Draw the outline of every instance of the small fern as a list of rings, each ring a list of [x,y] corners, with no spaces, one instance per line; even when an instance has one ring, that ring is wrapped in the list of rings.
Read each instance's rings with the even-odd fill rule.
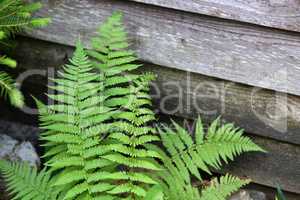
[[[23,0],[0,0],[0,46],[1,50],[0,55],[0,65],[9,66],[7,67],[15,68],[17,64],[16,61],[6,56],[2,51],[8,47],[12,47],[13,42],[11,39],[14,35],[24,29],[29,29],[44,26],[48,24],[50,20],[47,18],[33,18],[32,13],[37,10],[41,7],[40,3],[25,4]],[[16,86],[12,78],[8,74],[4,72],[0,72],[0,87],[1,93],[0,95],[5,97],[9,96],[10,101],[12,105],[18,107],[22,107],[24,103],[23,96],[19,91]]]
[[[10,195],[14,195],[14,199],[19,200],[17,199],[26,200],[24,199],[33,200],[57,200],[58,198],[57,194],[58,194],[56,187],[52,187],[50,174],[45,169],[39,172],[37,171],[36,167],[32,167],[25,163],[11,163],[7,161],[0,160],[0,171],[5,179],[7,185],[7,189],[10,193]]]
[[[194,199],[206,199],[207,193],[199,194],[199,190],[194,188],[192,185],[192,176],[196,177],[198,181],[202,181],[201,171],[211,174],[211,168],[216,169],[220,169],[223,161],[226,163],[242,153],[252,151],[263,151],[262,149],[250,140],[250,138],[242,136],[242,130],[234,127],[233,124],[227,124],[220,126],[220,120],[218,119],[214,121],[208,129],[206,135],[200,118],[196,122],[195,139],[194,141],[187,131],[174,122],[173,123],[175,130],[166,127],[165,130],[159,130],[160,132],[162,142],[168,153],[167,154],[156,146],[152,145],[148,145],[148,148],[161,154],[163,159],[162,160],[166,170],[157,173],[158,177],[157,177],[165,192],[166,196],[170,199],[178,200],[183,198]],[[224,188],[223,199],[222,195],[215,198],[209,197],[210,200],[225,199],[225,197],[233,192],[248,182],[227,175],[223,178],[220,179],[220,185],[227,184],[228,188],[224,187],[218,186],[221,190]],[[207,188],[208,192],[214,189]],[[213,181],[212,185],[215,185],[216,181]],[[228,191],[232,188],[231,192]]]

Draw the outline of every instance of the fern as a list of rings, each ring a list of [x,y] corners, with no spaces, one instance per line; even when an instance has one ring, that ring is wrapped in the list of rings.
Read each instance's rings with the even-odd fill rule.
[[[114,120],[113,129],[114,131],[107,136],[118,144],[111,146],[114,153],[106,156],[104,158],[120,165],[125,176],[119,176],[118,180],[122,183],[108,193],[135,199],[143,199],[146,195],[148,188],[157,183],[146,173],[141,173],[141,171],[150,170],[159,170],[159,167],[154,164],[153,158],[160,157],[157,153],[153,151],[145,149],[144,145],[150,142],[160,140],[155,134],[156,130],[148,124],[155,120],[154,112],[149,108],[151,105],[151,99],[148,93],[149,89],[149,83],[155,77],[151,74],[136,75],[130,72],[142,66],[134,63],[137,59],[133,52],[128,50],[129,45],[127,41],[127,35],[122,24],[122,15],[119,13],[114,13],[100,29],[98,37],[92,39],[92,46],[94,50],[88,51],[89,56],[93,59],[93,65],[100,70],[102,80],[104,84],[105,90],[104,94],[106,98],[104,102],[105,105],[117,111],[113,116]]]
[[[242,136],[242,130],[236,128],[231,124],[220,125],[218,118],[205,132],[200,118],[198,119],[194,139],[190,136],[188,132],[177,124],[173,123],[175,130],[168,128],[158,131],[152,126],[155,121],[155,117],[151,107],[151,99],[149,95],[149,84],[155,77],[151,74],[136,75],[132,71],[140,66],[134,63],[137,59],[133,52],[127,50],[128,46],[127,37],[125,30],[122,24],[122,17],[121,13],[115,13],[99,30],[99,35],[92,40],[93,50],[89,50],[87,55],[80,42],[77,43],[75,52],[69,63],[65,65],[57,78],[53,79],[55,86],[49,86],[55,93],[47,95],[54,103],[49,105],[45,105],[37,100],[40,113],[40,126],[43,130],[41,139],[46,149],[45,158],[51,177],[51,186],[60,189],[55,190],[58,199],[71,200],[76,199],[81,200],[165,200],[169,199],[176,200],[186,199],[191,200],[224,200],[230,194],[250,181],[242,180],[227,174],[219,179],[213,179],[208,187],[198,188],[192,183],[192,178],[196,177],[199,182],[203,181],[202,171],[211,174],[211,169],[220,169],[223,162],[227,163],[241,153],[251,151],[264,151],[246,137]],[[11,186],[18,198],[23,191],[18,190],[19,184]],[[152,142],[162,142],[166,151]],[[7,178],[12,181],[18,180],[12,173]],[[36,169],[32,174],[33,179],[37,175]],[[42,195],[36,199],[44,199]],[[31,177],[27,172],[25,177]]]
[[[7,161],[0,160],[0,171],[5,179],[7,184],[8,190],[10,193],[10,195],[15,195],[13,200],[23,199],[22,200],[28,199],[33,200],[57,200],[58,198],[57,193],[58,195],[57,188],[51,186],[51,178],[50,173],[45,170],[47,169],[41,170],[43,171],[38,172],[36,168],[30,166],[26,163],[11,163]]]
[[[3,54],[2,50],[8,47],[11,47],[13,43],[10,39],[17,33],[24,29],[29,29],[44,26],[48,24],[50,20],[47,18],[33,18],[32,13],[37,10],[41,7],[40,3],[25,4],[23,0],[0,0],[0,48],[2,49],[0,53],[0,65],[9,66],[7,67],[15,68],[17,64],[16,61],[10,58]],[[22,94],[18,91],[12,78],[8,74],[4,72],[0,72],[0,88],[2,96],[9,96],[12,105],[18,107],[22,107],[24,103]]]
[[[200,117],[197,121],[194,141],[187,131],[174,122],[173,123],[175,130],[171,130],[170,128],[165,128],[165,130],[160,130],[161,140],[168,153],[168,154],[165,153],[157,147],[152,145],[148,145],[148,148],[160,153],[162,156],[162,161],[166,170],[158,173],[158,178],[165,191],[167,196],[171,199],[182,199],[183,197],[188,195],[190,199],[199,199],[200,197],[199,191],[192,186],[191,176],[195,176],[199,181],[202,181],[201,171],[211,174],[211,168],[216,169],[220,169],[223,161],[226,163],[242,153],[252,151],[263,151],[262,149],[250,140],[250,138],[242,136],[242,130],[234,127],[233,124],[227,124],[220,126],[220,122],[219,119],[215,120],[208,129],[206,135],[205,132]],[[231,182],[241,186],[247,182],[235,179],[229,176],[226,176],[220,180],[220,185],[227,183],[228,181],[229,187]],[[232,190],[227,189],[224,186],[224,194],[229,194],[238,188],[234,184],[232,185]],[[225,197],[215,199],[225,199],[226,195],[222,195]],[[206,199],[206,197],[202,197],[201,198]]]
[[[118,174],[114,174],[104,169],[98,170],[112,165],[111,161],[105,159],[105,155],[110,151],[110,147],[115,145],[104,141],[105,136],[108,132],[110,127],[106,121],[111,118],[112,114],[111,109],[103,105],[104,97],[99,95],[103,89],[103,83],[97,81],[98,77],[97,73],[92,72],[92,67],[80,43],[78,43],[74,55],[69,64],[64,66],[64,72],[60,73],[61,78],[53,79],[56,85],[52,87],[57,93],[53,95],[48,95],[48,97],[56,102],[55,104],[46,106],[40,105],[41,114],[42,128],[46,130],[43,134],[42,138],[46,143],[48,150],[45,156],[49,159],[47,163],[53,170],[58,171],[57,180],[55,184],[63,187],[68,185],[66,193],[65,199],[69,199],[78,198],[82,196],[89,199],[95,198],[101,196],[101,192],[111,189],[114,185],[109,183],[102,183],[103,176],[110,177],[118,176]]]

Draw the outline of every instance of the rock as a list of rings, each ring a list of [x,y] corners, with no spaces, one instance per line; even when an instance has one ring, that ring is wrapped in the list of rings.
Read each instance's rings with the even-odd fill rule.
[[[4,158],[8,157],[11,153],[12,151],[13,153],[14,148],[18,143],[18,141],[6,135],[0,135],[0,158]]]
[[[265,193],[259,191],[253,190],[240,190],[240,191],[236,193],[229,198],[229,200],[267,200],[267,197]]]
[[[40,160],[38,155],[35,150],[35,149],[31,143],[29,142],[23,141],[25,142],[20,142],[6,135],[0,135],[0,159],[6,159],[12,161],[25,161],[29,163],[30,165],[39,167],[38,166],[40,165]]]
[[[18,145],[16,145],[16,147],[14,151],[15,157],[18,160],[23,161],[27,161],[30,165],[34,166],[38,166],[40,165],[40,161],[39,157],[36,152],[33,146],[30,142],[23,142]]]
[[[9,136],[0,134],[0,159],[6,159],[12,161],[24,161],[29,163],[30,165],[39,167],[38,166],[40,165],[40,160],[38,155],[35,150],[35,149],[31,143],[29,142],[23,141],[25,142],[20,142],[16,140]],[[5,187],[3,182],[0,178],[0,200],[9,200],[8,195],[5,194]]]

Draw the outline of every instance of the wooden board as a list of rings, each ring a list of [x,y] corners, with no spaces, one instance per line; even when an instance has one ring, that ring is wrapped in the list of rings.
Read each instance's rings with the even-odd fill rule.
[[[151,71],[158,75],[153,93],[156,104],[159,108],[159,112],[166,114],[179,116],[191,119],[195,119],[199,115],[210,121],[221,115],[225,121],[233,122],[244,129],[248,132],[262,136],[271,138],[296,144],[300,144],[299,124],[300,98],[295,96],[263,89],[251,87],[236,83],[213,78],[193,73],[188,73],[183,71],[146,64],[142,71]]]
[[[251,23],[257,24],[259,25],[277,28],[294,31],[300,31],[300,18],[299,14],[300,10],[300,1],[298,0],[238,0],[169,0],[130,0],[132,1],[174,9],[206,15],[228,19]]]
[[[43,0],[44,8],[36,15],[52,17],[53,24],[44,29],[28,33],[29,36],[68,45],[74,45],[79,36],[88,47],[90,37],[94,34],[98,26],[114,11],[118,10],[124,12],[126,25],[131,37],[133,46],[140,58],[145,61],[160,65],[220,78],[259,87],[300,95],[300,33],[291,33],[224,20],[168,9],[132,2],[116,0],[100,0],[47,1]]]
[[[210,121],[220,115],[223,119],[234,123],[243,128],[248,132],[258,135],[300,145],[300,120],[299,116],[300,110],[300,97],[252,87],[240,84],[213,78],[193,73],[188,73],[184,71],[149,64],[145,64],[141,71],[151,71],[158,75],[157,80],[153,85],[152,93],[157,109],[157,113],[179,116],[190,119],[195,119],[199,114],[208,121]],[[33,74],[53,74],[56,69],[66,62],[68,57],[71,57],[73,48],[46,42],[24,38],[20,38],[19,43],[15,56],[20,63],[20,67],[27,69],[39,69],[32,71]],[[38,82],[35,78],[33,82]],[[31,77],[26,80],[30,81]]]

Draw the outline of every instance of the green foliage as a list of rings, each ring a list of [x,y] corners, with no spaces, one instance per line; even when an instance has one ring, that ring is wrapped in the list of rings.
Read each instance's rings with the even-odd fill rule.
[[[31,167],[26,163],[11,163],[7,161],[0,160],[0,171],[5,179],[7,186],[9,192],[10,190],[10,195],[14,195],[13,200],[54,200],[58,199],[57,193],[57,189],[51,185],[51,177],[49,173],[45,169],[39,172],[35,167]]]
[[[226,200],[232,193],[237,191],[237,190],[243,186],[244,186],[250,182],[250,180],[242,180],[236,177],[235,177],[228,175],[224,175],[226,176],[222,176],[219,180],[217,178],[213,179],[208,187],[204,188],[199,199],[200,200]]]
[[[158,180],[163,187],[166,195],[169,199],[179,200],[184,198],[191,199],[198,199],[200,198],[207,199],[208,193],[204,192],[201,197],[198,190],[192,184],[192,177],[196,177],[198,181],[202,181],[201,171],[211,174],[211,169],[221,169],[222,161],[226,163],[242,153],[252,151],[263,151],[262,149],[250,140],[250,138],[242,136],[242,130],[234,127],[233,124],[220,125],[220,120],[217,119],[209,126],[206,135],[200,118],[196,122],[195,141],[186,130],[174,122],[173,123],[175,130],[166,127],[164,130],[159,130],[162,142],[168,153],[166,153],[153,145],[148,145],[148,148],[160,153],[162,156],[162,161],[166,170],[156,174]],[[228,175],[220,179],[220,184],[217,184],[221,196],[216,196],[216,199],[223,199],[242,186],[246,184],[249,180],[240,180]],[[216,191],[212,188],[208,188],[205,191]],[[216,184],[216,180],[212,181],[212,186]],[[208,199],[215,200],[211,196]],[[226,184],[226,187],[220,187]]]
[[[121,13],[115,13],[99,30],[99,35],[92,40],[93,50],[88,51],[88,56],[79,41],[76,50],[70,62],[64,66],[58,77],[52,80],[56,84],[50,87],[55,93],[47,95],[54,103],[46,106],[37,101],[40,113],[41,127],[43,131],[41,138],[47,151],[44,157],[51,173],[51,186],[59,189],[57,199],[74,200],[165,200],[169,199],[176,200],[225,200],[227,196],[250,181],[242,180],[227,174],[219,179],[213,179],[208,187],[199,188],[192,184],[192,178],[196,177],[199,182],[203,181],[202,171],[211,174],[211,168],[220,169],[222,161],[226,163],[241,153],[251,151],[262,151],[262,149],[253,143],[249,138],[242,136],[242,131],[231,124],[220,125],[219,119],[212,123],[206,134],[200,119],[198,119],[194,139],[186,130],[174,123],[175,129],[167,128],[158,131],[152,126],[155,119],[154,113],[151,109],[151,99],[149,93],[150,82],[155,77],[151,74],[136,75],[131,72],[141,66],[134,63],[137,59],[133,52],[127,50],[128,46],[127,36],[122,25],[122,17]],[[161,142],[167,151],[152,142]],[[12,174],[12,181],[17,180]]]
[[[24,100],[23,96],[19,90],[15,87],[14,81],[10,76],[10,75],[5,72],[1,72],[0,70],[0,96],[4,97],[5,98],[9,97],[11,104],[17,107],[22,107],[23,105]]]
[[[152,74],[135,75],[129,72],[140,67],[140,65],[134,63],[137,59],[133,52],[128,50],[129,45],[127,41],[127,35],[122,24],[122,17],[121,13],[114,13],[99,30],[99,35],[91,40],[93,50],[87,52],[93,60],[93,65],[100,70],[102,80],[105,88],[104,95],[106,98],[103,104],[115,110],[113,117],[114,122],[113,126],[113,130],[107,137],[116,142],[115,146],[112,149],[114,153],[110,155],[105,156],[105,159],[116,163],[123,168],[122,172],[127,176],[119,176],[118,181],[122,183],[109,192],[116,195],[136,199],[141,199],[145,198],[147,188],[151,185],[156,183],[150,176],[145,173],[141,173],[141,171],[150,170],[159,170],[159,167],[153,164],[154,162],[153,158],[160,157],[157,153],[153,151],[145,149],[144,145],[150,142],[160,140],[155,134],[155,129],[148,124],[156,119],[153,112],[149,107],[151,106],[151,98],[148,93],[149,89],[149,82],[155,78]]]
[[[52,105],[44,106],[40,104],[41,118],[42,123],[40,127],[46,131],[42,134],[42,138],[49,151],[44,155],[49,159],[46,164],[54,171],[56,171],[56,185],[62,188],[67,187],[66,191],[65,199],[84,198],[91,199],[101,197],[101,193],[114,187],[113,183],[104,183],[104,179],[114,179],[122,174],[114,173],[105,169],[114,163],[105,158],[115,145],[105,139],[110,127],[107,121],[114,113],[111,109],[103,104],[105,98],[101,93],[103,90],[103,83],[98,80],[99,74],[92,72],[92,66],[80,43],[78,43],[73,57],[68,64],[63,67],[64,71],[59,73],[61,78],[53,79],[56,85],[51,87],[55,92],[55,94],[47,96],[56,102]]]
[[[0,46],[1,50],[0,55],[0,65],[9,66],[7,67],[15,68],[17,65],[16,61],[10,58],[3,54],[2,50],[8,48],[12,47],[14,42],[11,39],[15,33],[19,32],[24,29],[27,29],[44,26],[48,24],[50,20],[47,18],[33,18],[32,13],[40,8],[42,4],[38,3],[27,4],[22,0],[0,0]],[[13,80],[10,75],[4,72],[0,72],[0,88],[2,96],[9,97],[11,104],[17,107],[22,107],[24,103],[22,94],[18,91]]]

